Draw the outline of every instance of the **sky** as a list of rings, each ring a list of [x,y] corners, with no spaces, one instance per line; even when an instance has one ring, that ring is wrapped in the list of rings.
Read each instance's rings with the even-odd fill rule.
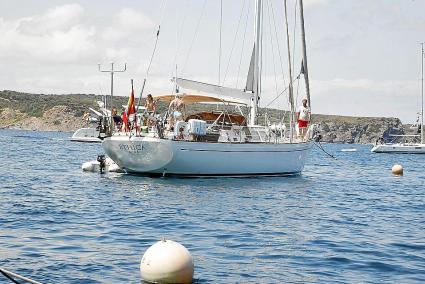
[[[254,0],[222,0],[201,0],[124,0],[120,1],[102,0],[81,1],[53,0],[0,0],[0,90],[13,90],[33,93],[56,94],[83,93],[110,94],[110,74],[98,72],[98,64],[106,71],[114,61],[116,69],[123,69],[127,63],[127,72],[115,74],[114,95],[127,96],[130,92],[130,79],[134,79],[136,94],[140,92],[143,79],[147,77],[146,93],[159,94],[171,93],[173,86],[170,80],[176,73],[179,77],[244,89],[253,44]],[[304,0],[307,49],[313,113],[345,115],[398,117],[405,123],[414,122],[420,109],[421,73],[420,42],[425,42],[425,0]],[[282,0],[263,1],[263,71],[261,105],[288,109],[286,93],[270,104],[275,97],[284,90],[289,78]],[[298,75],[301,63],[300,28],[295,0],[288,0],[289,28],[294,74]],[[296,80],[294,88],[298,104],[305,95],[303,80]],[[161,29],[148,78],[147,72],[159,24]]]

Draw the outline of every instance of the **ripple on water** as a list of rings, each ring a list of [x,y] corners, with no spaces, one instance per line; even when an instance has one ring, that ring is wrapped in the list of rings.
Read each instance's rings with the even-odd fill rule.
[[[302,176],[286,178],[167,179],[115,174],[102,175],[82,173],[80,167],[83,162],[94,159],[102,151],[99,144],[72,143],[68,140],[70,133],[55,133],[0,130],[0,154],[2,158],[0,169],[0,265],[46,283],[140,283],[139,266],[141,256],[148,247],[163,237],[178,241],[190,249],[195,261],[195,283],[422,283],[425,278],[425,247],[423,239],[425,228],[425,172],[423,168],[425,156],[405,155],[374,155],[369,152],[369,146],[356,145],[357,153],[340,152],[344,145],[325,145],[326,149],[337,157],[337,161],[330,159],[314,147]],[[392,165],[402,160],[406,175],[394,179],[390,171]]]

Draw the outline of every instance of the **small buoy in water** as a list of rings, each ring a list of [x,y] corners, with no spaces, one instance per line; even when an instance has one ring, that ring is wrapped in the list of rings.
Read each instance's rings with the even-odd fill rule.
[[[397,176],[403,175],[403,167],[401,165],[397,164],[395,164],[392,168],[392,173],[395,175],[399,175]]]
[[[349,148],[345,149],[341,149],[341,152],[355,152],[358,150],[355,148]]]
[[[142,258],[140,265],[141,276],[145,281],[155,283],[192,283],[194,271],[193,259],[189,251],[182,245],[171,240],[167,240],[163,239],[147,249]]]

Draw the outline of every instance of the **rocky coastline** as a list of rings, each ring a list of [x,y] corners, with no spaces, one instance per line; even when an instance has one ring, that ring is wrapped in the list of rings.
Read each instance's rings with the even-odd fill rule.
[[[83,115],[90,107],[96,107],[96,101],[102,99],[98,96],[92,95],[51,95],[31,94],[8,91],[0,91],[0,128],[28,130],[51,131],[73,131],[86,125]],[[402,134],[409,133],[410,129],[408,125],[403,125],[399,118],[366,117],[357,117],[313,114],[314,123],[318,124],[322,137],[322,142],[333,143],[354,143],[365,144],[374,143],[378,138],[390,134]],[[116,105],[126,104],[127,97],[115,97]]]

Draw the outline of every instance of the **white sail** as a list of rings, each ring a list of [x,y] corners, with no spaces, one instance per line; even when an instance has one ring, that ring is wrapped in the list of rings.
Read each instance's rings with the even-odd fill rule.
[[[255,59],[255,44],[254,46],[250,62],[250,64],[248,73],[247,78],[245,90],[246,91],[254,92],[254,77]]]
[[[251,99],[252,94],[246,93],[242,90],[205,83],[186,79],[180,78],[173,78],[177,85],[183,88],[199,92],[211,94],[216,94],[224,99],[228,99],[230,100],[239,102],[243,104],[249,104]]]

